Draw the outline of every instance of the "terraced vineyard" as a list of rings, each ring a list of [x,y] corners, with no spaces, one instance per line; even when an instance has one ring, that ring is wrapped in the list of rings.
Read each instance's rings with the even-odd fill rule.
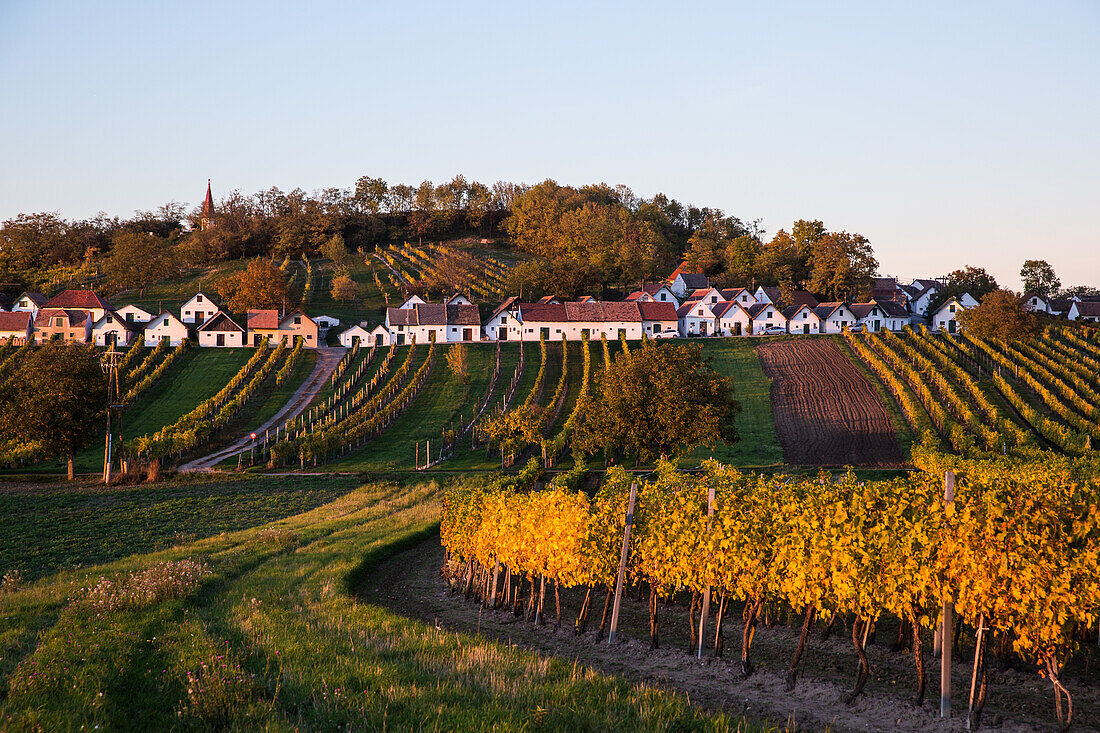
[[[1072,455],[1089,453],[1100,436],[1100,379],[1095,367],[1100,366],[1100,344],[1093,336],[1066,328],[1050,327],[1037,339],[1013,344],[992,343],[963,334],[936,334],[908,329],[902,334],[844,334],[844,340],[893,395],[912,430],[927,444],[938,445],[958,454],[979,450],[1007,453],[1016,450],[1030,453],[1037,449],[1049,449]]]

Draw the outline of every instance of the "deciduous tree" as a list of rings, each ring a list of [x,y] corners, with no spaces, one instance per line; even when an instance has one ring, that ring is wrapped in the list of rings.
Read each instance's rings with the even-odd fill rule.
[[[352,278],[345,274],[342,274],[333,279],[331,294],[334,300],[341,302],[351,302],[358,298],[359,292],[359,286]]]
[[[733,380],[715,372],[704,358],[698,345],[661,344],[646,340],[640,347],[618,355],[612,363],[600,372],[580,420],[575,440],[580,448],[591,453],[604,449],[621,450],[643,462],[682,455],[701,445],[733,444],[740,438],[734,421],[741,408],[733,396]]]
[[[454,344],[449,349],[447,353],[447,362],[451,372],[462,381],[463,384],[468,384],[470,380],[468,356],[467,351],[465,346],[461,344]]]
[[[112,239],[113,245],[106,264],[112,281],[120,288],[138,288],[142,296],[148,285],[168,275],[173,266],[172,250],[166,240],[153,234],[131,231],[119,231]]]
[[[94,430],[106,407],[107,383],[94,348],[89,345],[51,341],[31,353],[20,366],[19,370],[0,386],[0,435],[11,444],[35,446],[42,455],[67,459],[69,480],[74,479],[74,455],[103,434]]]
[[[245,312],[250,309],[268,309],[285,307],[292,298],[287,275],[271,260],[257,258],[249,261],[246,269],[223,279],[217,285],[218,292],[232,312]]]
[[[1039,329],[1038,318],[1025,307],[1022,295],[1008,290],[995,290],[985,295],[978,306],[964,310],[957,316],[961,328],[971,335],[980,338],[998,340],[1004,342],[1017,341],[1034,335]]]
[[[1032,293],[1037,293],[1047,298],[1061,287],[1061,282],[1051,265],[1045,260],[1039,260],[1029,259],[1024,262],[1020,272],[1025,292]]]

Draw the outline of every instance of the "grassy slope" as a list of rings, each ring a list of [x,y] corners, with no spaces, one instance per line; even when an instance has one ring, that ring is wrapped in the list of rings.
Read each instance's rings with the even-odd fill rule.
[[[683,465],[697,465],[700,460],[712,457],[722,462],[741,467],[772,466],[783,462],[782,449],[775,432],[770,403],[771,381],[764,373],[751,339],[731,338],[725,339],[701,340],[704,356],[710,358],[712,367],[721,374],[733,377],[736,397],[743,408],[737,420],[741,440],[733,446],[720,446],[713,450],[705,448],[698,449],[684,459]]]
[[[549,658],[469,635],[446,632],[354,600],[348,593],[379,559],[430,532],[438,523],[441,493],[434,483],[405,488],[392,485],[367,485],[322,507],[276,523],[274,529],[240,531],[103,566],[49,577],[29,588],[0,596],[0,614],[4,619],[0,676],[5,692],[0,709],[0,728],[147,730],[209,729],[231,725],[239,729],[316,730],[726,730],[738,727],[739,720],[698,711],[682,696],[601,674],[566,660]],[[186,557],[205,562],[214,574],[190,597],[164,600],[133,609],[97,612],[75,601],[81,587],[99,578]]]
[[[173,422],[222,388],[251,356],[251,349],[202,349],[197,347],[188,349],[165,373],[161,378],[135,401],[123,414],[122,437],[127,440],[138,435],[150,434]],[[79,453],[76,458],[76,472],[99,472],[102,466],[103,456],[103,430],[97,430],[97,438],[90,447]],[[35,470],[63,472],[65,465],[55,462],[39,465]]]
[[[10,569],[17,569],[29,580],[63,568],[111,561],[136,552],[152,551],[179,542],[256,525],[312,508],[354,488],[353,478],[299,476],[281,479],[232,476],[185,475],[151,485],[106,487],[82,483],[0,487],[0,514],[6,518],[0,526],[0,574]]]

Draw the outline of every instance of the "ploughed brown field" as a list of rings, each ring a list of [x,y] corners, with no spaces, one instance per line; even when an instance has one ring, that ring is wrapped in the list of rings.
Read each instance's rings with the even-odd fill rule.
[[[771,400],[774,423],[787,463],[794,465],[863,466],[892,466],[904,463],[889,414],[878,393],[832,340],[823,338],[802,338],[762,344],[756,348],[765,373],[772,379]]]

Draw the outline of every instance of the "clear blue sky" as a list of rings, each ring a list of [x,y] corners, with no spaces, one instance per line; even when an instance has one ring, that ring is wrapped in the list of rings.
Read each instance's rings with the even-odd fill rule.
[[[1019,287],[1018,269],[1026,257],[1048,258],[1067,285],[1100,281],[1100,2],[1055,2],[634,3],[266,2],[0,2],[0,219],[31,211],[57,211],[67,217],[126,214],[173,200],[198,204],[209,176],[218,196],[231,189],[350,187],[366,173],[394,182],[443,181],[460,172],[473,180],[626,184],[645,196],[660,191],[686,202],[715,206],[776,231],[798,218],[821,218],[829,228],[862,232],[871,239],[886,275],[935,276],[966,264],[985,265],[1004,285]]]

